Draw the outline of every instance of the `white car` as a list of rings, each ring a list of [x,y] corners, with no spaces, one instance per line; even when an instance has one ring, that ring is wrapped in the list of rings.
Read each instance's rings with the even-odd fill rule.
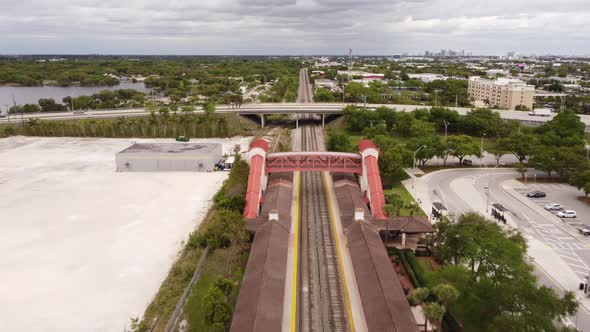
[[[586,225],[583,225],[577,228],[579,232],[580,233],[586,236],[590,236],[590,226]]]
[[[561,218],[576,218],[577,216],[575,211],[571,210],[565,210],[557,213],[557,216]]]
[[[549,211],[559,211],[563,210],[563,209],[560,204],[555,203],[545,204],[544,208]]]

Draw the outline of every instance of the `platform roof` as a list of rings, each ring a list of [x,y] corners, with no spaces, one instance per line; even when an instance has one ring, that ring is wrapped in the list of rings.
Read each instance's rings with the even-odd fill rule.
[[[344,229],[351,258],[368,329],[372,331],[417,332],[418,326],[405,295],[402,286],[385,249],[377,228],[372,225],[373,220],[365,203],[361,190],[354,180],[354,176],[347,174],[333,174],[334,187],[341,215],[341,221]],[[354,211],[359,207],[364,209],[365,221],[354,221]]]

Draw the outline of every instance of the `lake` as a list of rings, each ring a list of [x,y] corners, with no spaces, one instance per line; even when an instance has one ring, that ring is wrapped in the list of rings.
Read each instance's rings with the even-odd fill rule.
[[[9,107],[13,105],[13,93],[16,104],[37,104],[38,100],[44,98],[53,98],[57,102],[61,103],[63,98],[69,96],[76,97],[82,95],[91,95],[104,90],[133,89],[146,93],[149,93],[151,89],[145,87],[143,82],[134,83],[132,82],[122,82],[115,86],[93,87],[71,86],[67,87],[51,86],[34,87],[12,86],[0,86],[0,109],[4,110],[8,106]]]

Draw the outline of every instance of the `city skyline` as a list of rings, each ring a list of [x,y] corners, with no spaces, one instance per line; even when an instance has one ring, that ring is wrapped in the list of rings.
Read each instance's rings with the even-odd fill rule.
[[[180,2],[162,3],[150,0],[127,3],[89,0],[25,1],[16,3],[0,0],[0,32],[4,37],[0,50],[1,54],[116,54],[289,55],[341,54],[352,48],[356,55],[423,54],[425,50],[468,50],[475,55],[504,55],[511,50],[521,54],[589,55],[590,49],[584,32],[590,28],[590,10],[582,0],[565,0],[557,8],[554,2],[543,0],[533,2],[528,0],[485,2],[425,0],[419,2],[372,0],[359,3],[350,1],[238,0],[206,1],[190,4]]]

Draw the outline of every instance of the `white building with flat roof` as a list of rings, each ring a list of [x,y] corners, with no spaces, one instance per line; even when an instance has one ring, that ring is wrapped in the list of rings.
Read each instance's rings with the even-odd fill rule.
[[[422,73],[418,74],[408,74],[409,79],[417,79],[422,81],[426,83],[432,82],[436,80],[447,80],[449,77],[442,75],[438,74],[426,73]]]
[[[521,104],[529,109],[533,108],[535,89],[534,85],[529,85],[522,81],[517,79],[503,78],[499,78],[495,80],[490,80],[475,76],[468,79],[468,92],[471,99],[475,101],[483,101],[487,102],[492,106],[508,109],[514,109]]]

